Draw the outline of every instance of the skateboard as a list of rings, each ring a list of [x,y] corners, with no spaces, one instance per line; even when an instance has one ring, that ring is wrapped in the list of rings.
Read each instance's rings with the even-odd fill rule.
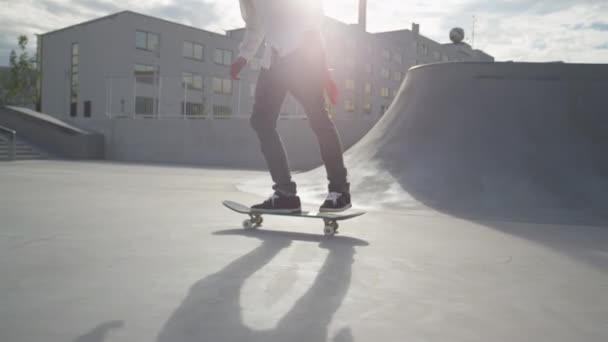
[[[339,225],[338,221],[350,219],[365,214],[365,211],[352,211],[333,213],[329,212],[307,211],[302,211],[298,213],[275,213],[257,212],[253,210],[248,206],[231,201],[223,201],[222,204],[226,207],[238,213],[249,215],[249,219],[244,220],[242,224],[243,228],[247,230],[261,227],[263,220],[262,215],[288,216],[293,217],[301,217],[323,219],[325,226],[323,231],[325,236],[333,236],[337,234]]]

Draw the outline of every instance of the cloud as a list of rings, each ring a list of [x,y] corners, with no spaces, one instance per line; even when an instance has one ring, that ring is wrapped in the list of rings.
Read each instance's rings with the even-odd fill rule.
[[[608,31],[608,23],[600,22],[594,22],[590,24],[585,24],[581,23],[574,25],[566,25],[566,27],[568,27],[574,30],[580,31],[581,30],[587,30],[604,31]]]
[[[599,31],[608,31],[608,23],[599,22],[595,22],[590,25],[591,29]]]
[[[492,1],[482,0],[477,0],[475,1],[468,1],[461,7],[461,11],[472,13],[476,13],[497,14],[502,16],[509,15],[520,15],[524,14],[533,15],[545,15],[554,13],[565,10],[576,5],[576,1],[566,0],[538,0],[534,1],[526,0],[496,0]]]
[[[565,25],[565,27],[572,27],[573,30],[581,30],[585,28],[585,24],[580,23],[572,26],[568,25]]]

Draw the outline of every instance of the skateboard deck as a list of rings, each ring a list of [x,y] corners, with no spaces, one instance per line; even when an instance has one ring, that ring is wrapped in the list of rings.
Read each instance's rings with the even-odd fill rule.
[[[338,221],[350,219],[365,214],[365,211],[354,211],[350,210],[343,212],[334,212],[302,211],[298,213],[274,213],[258,212],[245,205],[231,201],[223,201],[222,204],[226,207],[238,213],[249,215],[251,217],[243,222],[243,228],[248,229],[253,229],[261,227],[263,220],[261,215],[287,216],[294,217],[300,217],[321,219],[325,222],[324,234],[327,236],[332,236],[338,233]]]

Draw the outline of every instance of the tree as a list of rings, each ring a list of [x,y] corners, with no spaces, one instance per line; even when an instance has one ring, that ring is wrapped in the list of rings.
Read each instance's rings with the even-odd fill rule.
[[[18,38],[19,54],[14,50],[12,50],[9,58],[10,68],[6,85],[7,94],[4,102],[9,103],[20,103],[25,106],[30,101],[36,101],[37,96],[34,91],[35,84],[34,80],[36,67],[36,61],[34,57],[30,57],[27,49],[28,39],[26,35],[20,35]]]

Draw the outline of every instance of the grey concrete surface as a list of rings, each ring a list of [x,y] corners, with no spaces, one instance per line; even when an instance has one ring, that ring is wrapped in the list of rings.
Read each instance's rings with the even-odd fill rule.
[[[351,176],[353,192],[357,193],[359,202],[371,207],[390,206],[398,210],[423,205],[464,218],[485,218],[530,221],[544,223],[604,224],[608,222],[608,143],[606,110],[608,103],[608,65],[549,63],[447,63],[417,67],[410,70],[394,102],[385,115],[371,131],[346,153],[345,160]],[[326,191],[318,182],[326,172],[321,168],[300,179],[303,191],[322,197]]]
[[[246,203],[258,201],[261,197],[238,191],[236,186],[252,179],[263,179],[263,173],[232,170],[87,162],[21,161],[0,165],[0,342],[199,341],[309,341],[606,341],[608,337],[608,233],[605,227],[526,224],[494,221],[467,221],[425,209],[424,215],[406,210],[377,209],[341,225],[341,235],[331,240],[322,239],[322,224],[313,220],[267,217],[263,230],[247,234],[239,228],[244,217],[221,207],[220,200],[230,199]],[[311,208],[320,203],[305,203]]]

